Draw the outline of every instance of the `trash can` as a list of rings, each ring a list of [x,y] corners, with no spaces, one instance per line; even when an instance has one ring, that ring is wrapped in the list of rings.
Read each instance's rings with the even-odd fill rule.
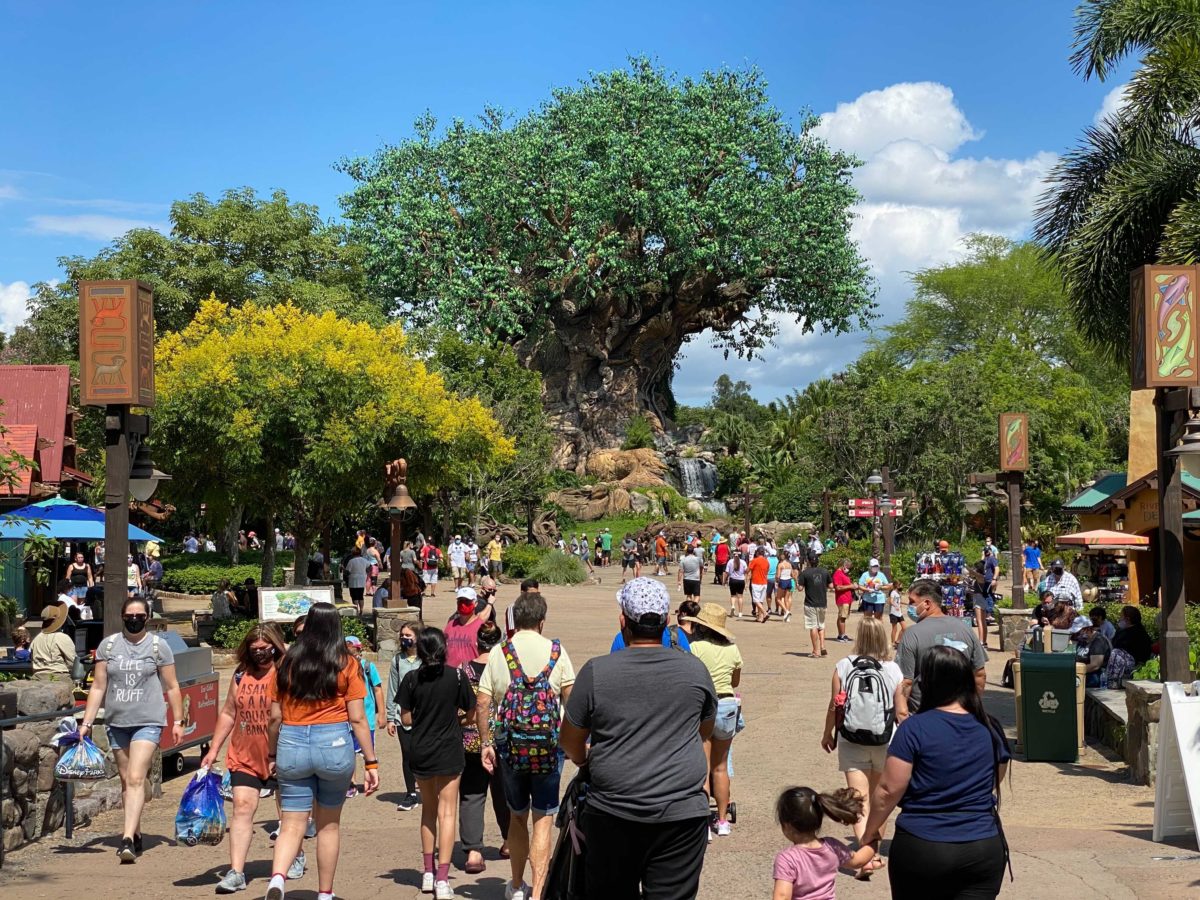
[[[1019,717],[1022,721],[1022,743],[1027,761],[1077,761],[1080,737],[1077,713],[1077,683],[1076,660],[1072,653],[1027,653],[1022,655],[1016,676],[1020,683]]]

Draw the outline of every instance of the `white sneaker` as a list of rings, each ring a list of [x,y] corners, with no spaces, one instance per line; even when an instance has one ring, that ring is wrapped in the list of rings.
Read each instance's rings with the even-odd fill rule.
[[[513,888],[510,880],[506,880],[505,889],[505,900],[527,900],[529,886],[523,883],[519,888]]]
[[[718,821],[716,829],[716,834],[719,836],[731,836],[731,824],[727,821]]]
[[[455,896],[454,892],[448,881],[436,881],[434,892],[435,900],[449,900]]]
[[[422,893],[432,894],[435,888],[434,873],[432,872],[425,872],[422,877],[421,890]]]

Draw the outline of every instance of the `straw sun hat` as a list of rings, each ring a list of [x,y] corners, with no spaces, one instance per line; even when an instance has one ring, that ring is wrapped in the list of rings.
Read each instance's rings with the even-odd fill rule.
[[[61,630],[68,616],[68,612],[67,607],[63,604],[50,604],[42,609],[41,614],[43,625],[42,632],[49,634]]]
[[[682,617],[684,621],[700,624],[723,636],[731,642],[735,642],[735,637],[725,626],[727,619],[727,613],[721,605],[713,603],[705,603],[701,608],[697,616]]]

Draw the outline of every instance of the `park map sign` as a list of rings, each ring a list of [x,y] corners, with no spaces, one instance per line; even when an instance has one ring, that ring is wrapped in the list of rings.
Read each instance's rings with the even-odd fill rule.
[[[117,281],[80,281],[79,286],[80,333],[80,401],[82,405],[103,406],[114,404],[149,407],[155,404],[153,292],[149,286],[136,280]]]

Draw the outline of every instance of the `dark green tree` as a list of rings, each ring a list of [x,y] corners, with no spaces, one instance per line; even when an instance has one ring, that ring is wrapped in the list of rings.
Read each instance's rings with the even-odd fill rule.
[[[1037,214],[1036,237],[1057,260],[1081,331],[1116,356],[1124,356],[1129,345],[1129,271],[1148,262],[1192,264],[1200,255],[1200,4],[1193,0],[1087,0],[1078,9],[1072,65],[1086,78],[1106,79],[1121,59],[1140,52],[1141,64],[1128,83],[1127,103],[1121,112],[1086,130],[1079,146],[1066,155],[1049,177],[1050,187]]]
[[[279,190],[268,199],[259,198],[251,188],[226,191],[215,203],[200,193],[171,205],[169,235],[150,229],[134,229],[91,258],[65,256],[58,261],[65,273],[62,282],[35,284],[28,321],[15,332],[7,358],[36,363],[68,363],[78,358],[78,280],[139,278],[153,286],[156,330],[160,333],[179,331],[191,321],[202,302],[211,296],[234,307],[252,299],[265,306],[290,301],[307,312],[335,311],[344,318],[381,324],[385,305],[370,298],[359,249],[347,243],[341,227],[324,222],[314,206],[292,202]]]
[[[561,439],[557,461],[581,468],[591,448],[619,445],[626,422],[646,411],[666,425],[670,378],[679,348],[690,338],[709,329],[728,351],[750,356],[768,344],[783,320],[837,332],[859,325],[871,309],[871,287],[863,260],[849,237],[853,158],[831,150],[811,132],[817,119],[807,114],[794,129],[769,102],[764,82],[756,71],[722,71],[679,79],[641,59],[624,69],[596,75],[574,88],[558,89],[540,108],[514,121],[489,108],[475,125],[455,121],[441,133],[431,116],[416,122],[415,135],[368,158],[347,159],[340,165],[359,185],[342,200],[353,238],[366,245],[368,269],[382,296],[397,297],[412,320],[452,325],[477,324],[491,339],[513,344],[524,364],[544,374],[546,408]]]

